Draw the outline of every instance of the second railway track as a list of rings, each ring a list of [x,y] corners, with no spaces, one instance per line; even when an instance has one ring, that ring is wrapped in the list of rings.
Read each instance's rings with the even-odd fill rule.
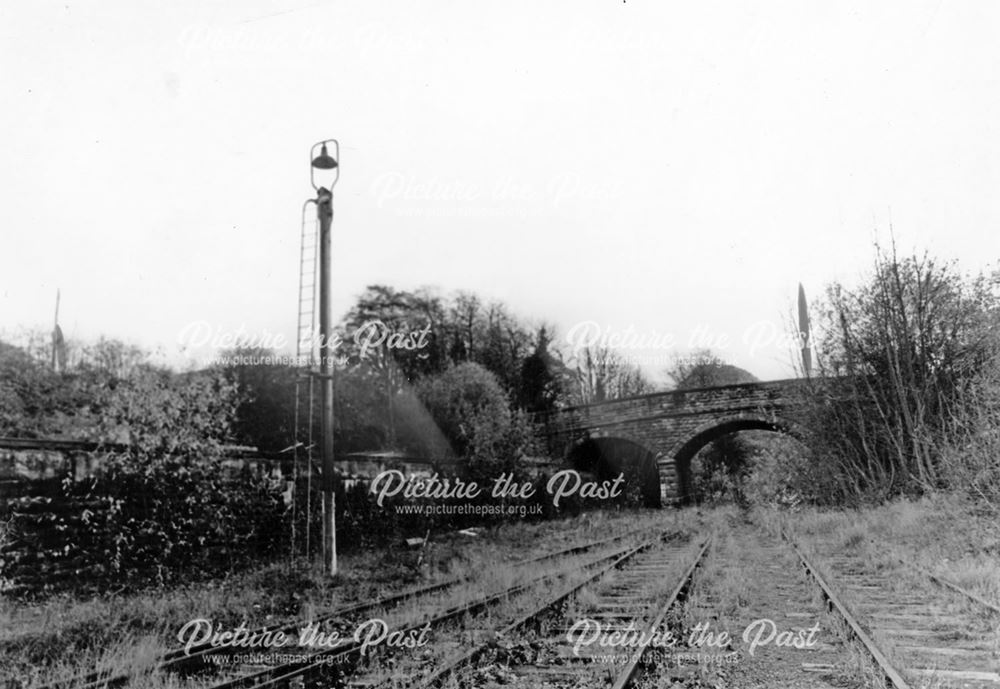
[[[216,672],[223,676],[210,682],[196,679],[187,686],[220,689],[257,689],[306,686],[345,687],[368,665],[373,657],[392,656],[391,650],[382,645],[368,649],[365,641],[348,635],[341,636],[341,641],[326,648],[292,648],[287,651],[255,654],[248,660],[244,653],[242,666],[238,669],[224,663],[215,665]],[[528,576],[519,576],[516,582],[494,591],[477,590],[475,582],[467,582],[471,588],[464,591],[449,590],[447,596],[422,598],[421,604],[386,620],[386,631],[411,652],[430,631],[464,620],[481,616],[496,606],[546,583],[560,580],[571,573],[603,566],[648,547],[652,541],[647,540],[637,545],[624,545],[602,555],[587,558],[575,552],[576,557],[547,569],[536,565]],[[344,620],[331,621],[334,627],[344,627]],[[602,544],[619,539],[606,539]],[[456,595],[462,602],[455,603]]]
[[[193,676],[192,686],[206,686],[196,678],[206,672],[224,672],[225,663],[218,659],[224,654],[235,655],[243,659],[255,657],[261,659],[264,653],[248,653],[240,651],[240,645],[233,643],[199,643],[188,649],[178,648],[170,651],[148,665],[132,671],[110,673],[96,671],[46,684],[42,689],[110,689],[126,685],[141,686],[145,677],[154,672],[178,674],[178,682],[184,677]],[[377,612],[384,615],[388,611],[434,597],[439,597],[472,583],[471,577],[458,577],[334,609],[309,622],[323,628],[326,633],[347,628],[366,613]],[[512,571],[520,569],[537,571],[552,562],[581,556],[589,552],[597,552],[612,548],[614,544],[641,538],[642,528],[611,537],[572,545],[528,559],[503,565]],[[253,634],[262,635],[280,632],[294,636],[305,625],[302,621],[290,620],[286,622],[249,630]],[[236,666],[248,663],[231,663]]]
[[[856,628],[855,633],[876,660],[888,684],[898,689],[983,689],[1000,686],[1000,611],[997,606],[908,562],[896,561],[889,567],[884,561],[874,562],[851,546],[835,546],[819,545],[814,555],[807,555],[799,544],[794,547],[804,567],[824,590],[829,603]]]
[[[313,687],[336,689],[549,689],[711,687],[715,689],[885,687],[900,689],[982,689],[1000,686],[1000,607],[920,567],[886,556],[888,546],[852,540],[804,542],[786,529],[780,535],[731,512],[718,517],[663,531],[637,531],[558,549],[524,561],[498,564],[494,571],[446,581],[329,611],[311,621],[322,633],[340,635],[337,644],[299,644],[297,633],[291,646],[246,652],[235,643],[202,643],[173,651],[136,671],[111,675],[93,673],[50,685],[47,689],[102,689],[106,687],[155,685],[181,689],[259,689]],[[350,632],[366,614],[401,644],[368,644]],[[301,630],[305,622],[288,622],[255,631]]]
[[[521,688],[573,688],[613,686],[619,689],[630,686],[640,662],[651,647],[652,631],[663,629],[665,617],[681,598],[694,571],[709,547],[710,539],[672,538],[644,546],[533,602],[519,615],[498,628],[494,638],[441,661],[417,679],[389,678],[374,686],[430,689],[434,687]],[[595,643],[600,638],[607,640],[614,635],[626,641],[622,645]]]

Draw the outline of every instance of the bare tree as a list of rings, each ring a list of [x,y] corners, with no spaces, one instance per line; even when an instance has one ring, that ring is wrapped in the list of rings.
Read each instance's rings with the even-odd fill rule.
[[[655,388],[638,367],[625,360],[616,350],[606,347],[583,347],[572,355],[570,370],[573,382],[570,398],[571,404],[583,404],[627,397],[653,392]]]
[[[916,492],[946,485],[940,458],[942,444],[953,432],[953,419],[962,416],[962,404],[980,372],[990,363],[1000,346],[1000,295],[988,276],[966,277],[952,263],[940,263],[927,256],[899,259],[894,246],[887,252],[878,247],[871,279],[856,290],[833,284],[821,313],[822,335],[818,368],[827,380],[815,388],[810,424],[817,436],[816,446],[824,449],[842,495],[854,498]]]

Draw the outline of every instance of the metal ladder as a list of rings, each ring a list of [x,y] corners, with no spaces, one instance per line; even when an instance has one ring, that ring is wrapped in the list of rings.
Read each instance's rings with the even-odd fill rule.
[[[301,461],[305,462],[306,482],[304,552],[308,558],[310,547],[310,525],[313,459],[315,442],[314,425],[315,377],[313,373],[316,369],[316,293],[318,258],[318,224],[314,216],[311,220],[307,215],[308,204],[315,202],[310,200],[303,205],[301,227],[300,264],[296,350],[296,370],[294,411],[292,528],[291,533],[293,556],[296,548],[296,508],[295,493],[297,489]]]

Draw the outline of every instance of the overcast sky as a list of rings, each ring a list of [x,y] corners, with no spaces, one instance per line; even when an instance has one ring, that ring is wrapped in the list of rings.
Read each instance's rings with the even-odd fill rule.
[[[728,360],[767,380],[792,375],[789,348],[766,337],[784,327],[801,281],[812,298],[831,280],[856,281],[871,264],[873,240],[893,230],[902,249],[928,249],[973,271],[995,260],[1000,246],[1000,4],[989,2],[545,2],[70,2],[6,2],[0,9],[0,233],[0,328],[50,327],[56,287],[62,288],[61,324],[68,337],[114,336],[162,350],[171,361],[183,361],[178,336],[193,322],[223,334],[239,330],[294,339],[301,204],[310,196],[308,154],[312,142],[333,136],[341,141],[342,170],[334,201],[334,310],[338,318],[367,284],[471,290],[504,301],[525,318],[553,322],[563,335],[582,320],[605,329],[671,337],[681,351],[703,332]]]

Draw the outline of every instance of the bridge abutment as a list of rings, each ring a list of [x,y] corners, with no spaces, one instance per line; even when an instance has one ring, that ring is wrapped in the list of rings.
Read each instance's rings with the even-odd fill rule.
[[[675,459],[660,454],[657,460],[657,466],[660,482],[660,496],[661,506],[665,507],[675,504],[679,499],[678,475]]]

